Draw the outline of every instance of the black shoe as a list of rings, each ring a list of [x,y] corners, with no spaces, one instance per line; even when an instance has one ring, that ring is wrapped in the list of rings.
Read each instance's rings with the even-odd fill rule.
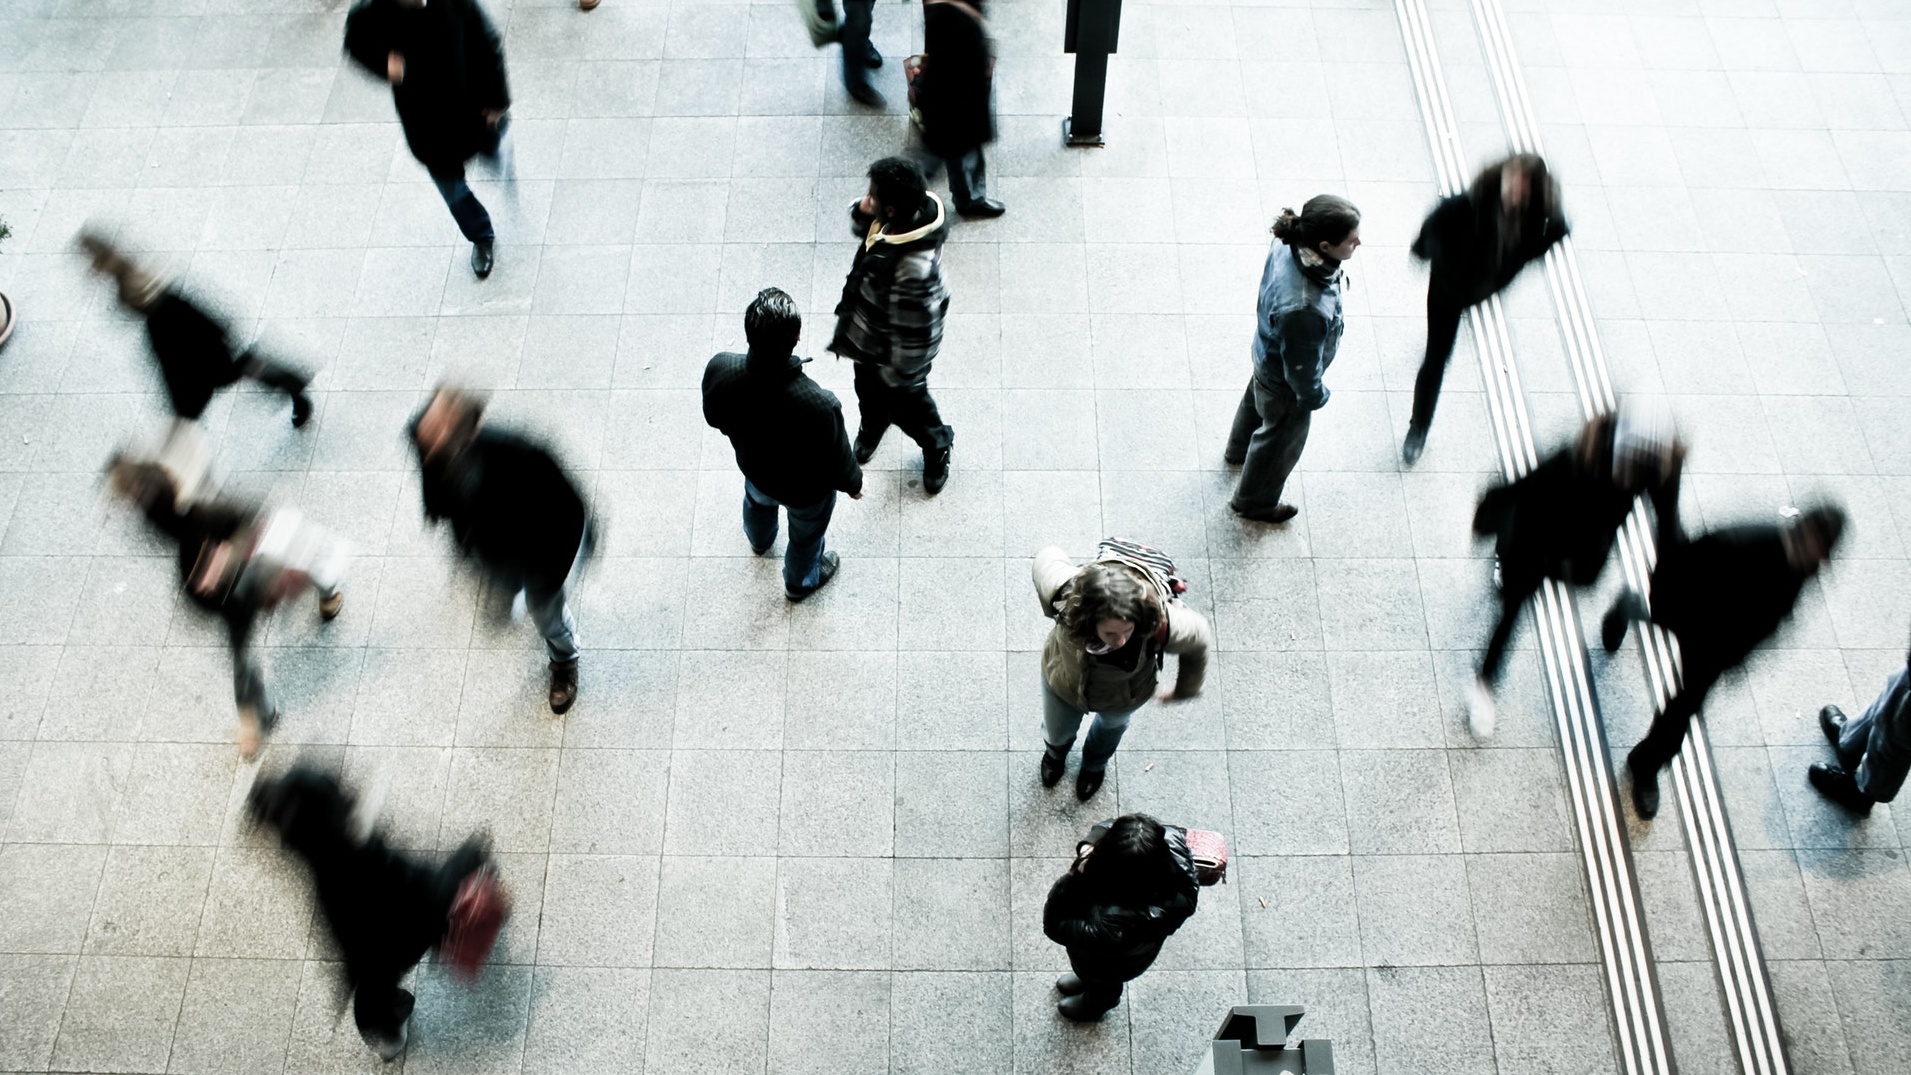
[[[1094,797],[1104,783],[1106,769],[1091,771],[1083,768],[1078,774],[1076,785],[1076,793],[1079,801],[1085,802]]]
[[[925,492],[930,495],[938,494],[946,485],[949,477],[952,448],[945,447],[939,450],[925,452],[924,457],[923,483]]]
[[[494,264],[494,243],[490,240],[473,243],[471,258],[471,266],[476,276],[480,279],[488,278],[492,271]]]
[[[840,557],[835,551],[826,551],[821,555],[820,564],[819,581],[812,587],[801,590],[791,590],[786,588],[786,597],[793,602],[800,602],[825,586],[838,572],[840,565]]]
[[[1616,603],[1604,616],[1601,629],[1601,640],[1604,651],[1609,654],[1616,653],[1623,642],[1630,622],[1623,600]]]
[[[1832,705],[1827,705],[1820,709],[1819,720],[1821,729],[1834,748],[1839,748],[1844,729],[1848,719],[1839,707]]]
[[[296,428],[301,428],[306,425],[313,413],[314,409],[313,401],[303,393],[293,396],[292,425]]]
[[[549,664],[550,678],[548,693],[548,703],[553,714],[563,715],[573,706],[578,692],[578,659],[561,662],[554,661]]]
[[[859,465],[867,464],[878,449],[881,437],[868,438],[863,430],[859,429],[854,441],[853,449],[855,457]]]
[[[1868,815],[1876,800],[1859,789],[1853,776],[1841,768],[1821,763],[1813,763],[1808,770],[1808,780],[1822,795],[1855,814],[1862,816]]]
[[[1235,514],[1241,518],[1253,521],[1276,525],[1287,523],[1298,514],[1298,508],[1290,504],[1280,503],[1271,509],[1252,511],[1245,511],[1234,505],[1230,505]]]
[[[1630,753],[1627,759],[1627,766],[1632,778],[1632,798],[1636,811],[1642,819],[1650,820],[1656,816],[1660,806],[1660,793],[1656,768],[1648,773],[1643,773]]]
[[[1062,1016],[1074,1022],[1099,1022],[1109,1009],[1089,1007],[1083,996],[1077,995],[1068,997],[1058,1003],[1057,1009]]]
[[[855,101],[871,108],[880,109],[886,108],[886,98],[871,86],[866,83],[862,85],[846,87],[849,96]]]
[[[884,61],[882,56],[873,43],[865,39],[865,65],[872,69],[880,69],[883,65]]]
[[[1428,431],[1425,427],[1410,426],[1402,446],[1402,458],[1406,465],[1413,466],[1423,454]]]
[[[1064,772],[1066,756],[1057,757],[1045,749],[1040,762],[1040,770],[1041,782],[1045,788],[1052,788],[1059,782]]]
[[[1068,972],[1059,977],[1055,984],[1055,989],[1065,997],[1072,997],[1085,993],[1086,985],[1074,972]]]
[[[957,206],[957,211],[960,216],[972,218],[992,218],[999,217],[1006,212],[1006,206],[1002,203],[992,199],[985,198]]]

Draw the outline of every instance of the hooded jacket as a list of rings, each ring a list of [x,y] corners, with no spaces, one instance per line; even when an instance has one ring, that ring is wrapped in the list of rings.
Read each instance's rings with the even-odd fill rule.
[[[1322,380],[1335,357],[1344,326],[1340,293],[1341,274],[1337,265],[1312,252],[1276,241],[1269,252],[1260,286],[1257,313],[1258,327],[1252,350],[1257,379],[1268,385],[1285,385],[1292,390],[1301,407],[1311,411],[1324,406],[1330,395]]]
[[[860,211],[860,201],[849,207],[853,233],[862,239],[835,312],[839,321],[828,349],[837,355],[877,366],[886,384],[898,387],[924,384],[939,348],[950,297],[941,272],[940,252],[950,230],[942,202],[934,193],[927,193],[922,207],[908,221],[886,224]]]
[[[721,353],[709,360],[703,379],[703,407],[706,423],[724,433],[731,440],[739,469],[755,488],[783,504],[801,507],[818,502],[833,491],[855,494],[862,489],[863,475],[848,437],[838,398],[808,377],[803,368],[807,361],[792,354],[768,355],[753,351],[747,354]]]
[[[459,171],[471,157],[494,150],[499,134],[483,117],[486,110],[504,112],[510,105],[502,48],[497,34],[477,0],[430,0],[420,9],[389,0],[362,0],[347,16],[344,47],[350,57],[382,82],[387,78],[387,55],[395,50],[405,57],[404,79],[391,90],[412,155],[434,173]]]
[[[1104,982],[1125,982],[1139,976],[1153,963],[1165,941],[1196,911],[1200,884],[1181,829],[1166,825],[1166,840],[1176,868],[1156,900],[1146,906],[1128,907],[1102,901],[1087,880],[1072,867],[1053,885],[1044,907],[1044,932],[1049,939],[1066,947],[1074,970],[1083,978]]]
[[[1531,201],[1517,235],[1507,234],[1497,178],[1441,200],[1427,218],[1410,251],[1418,258],[1431,263],[1431,288],[1462,308],[1482,301],[1505,288],[1525,265],[1541,256],[1571,231],[1559,208],[1558,183],[1548,176],[1547,191]]]
[[[1662,546],[1651,581],[1651,620],[1677,636],[1686,662],[1700,660],[1722,669],[1737,664],[1779,629],[1792,612],[1808,578],[1791,565],[1780,528],[1775,525],[1744,525],[1710,532],[1691,541]]]
[[[476,558],[490,570],[520,583],[533,592],[552,593],[564,586],[583,544],[588,513],[584,500],[554,457],[544,448],[516,434],[483,428],[463,451],[451,459],[421,464],[424,510],[428,520],[448,520],[460,549]]]
[[[1079,641],[1071,637],[1058,620],[1041,650],[1041,668],[1045,684],[1060,698],[1085,713],[1133,710],[1152,698],[1158,684],[1159,658],[1164,653],[1178,656],[1175,694],[1183,699],[1196,696],[1202,688],[1209,651],[1213,644],[1213,632],[1203,616],[1177,599],[1165,603],[1166,638],[1141,637],[1138,631],[1124,650],[1100,656],[1088,654]],[[1059,547],[1046,547],[1036,554],[1032,569],[1033,582],[1044,613],[1053,616],[1057,598],[1080,570]],[[1138,577],[1145,587],[1153,587],[1152,581]]]

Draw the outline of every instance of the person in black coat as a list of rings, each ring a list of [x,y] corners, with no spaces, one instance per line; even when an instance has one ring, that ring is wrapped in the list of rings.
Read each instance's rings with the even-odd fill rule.
[[[1554,453],[1517,481],[1490,489],[1480,500],[1472,526],[1477,535],[1496,537],[1501,611],[1467,701],[1472,731],[1482,738],[1492,735],[1495,718],[1492,692],[1520,610],[1547,578],[1578,586],[1591,585],[1602,572],[1618,532],[1639,496],[1649,497],[1662,546],[1676,536],[1679,485],[1685,451],[1666,414],[1648,407],[1632,407],[1588,421],[1573,446]]]
[[[1526,264],[1539,258],[1570,231],[1560,209],[1559,189],[1542,158],[1532,154],[1519,154],[1485,168],[1467,191],[1443,199],[1427,218],[1410,252],[1431,264],[1427,304],[1428,330],[1425,354],[1416,381],[1410,424],[1401,453],[1411,466],[1422,454],[1463,311],[1503,290]]]
[[[1744,525],[1711,532],[1691,541],[1662,542],[1652,579],[1649,609],[1635,594],[1624,595],[1607,614],[1602,627],[1602,642],[1609,653],[1617,650],[1632,619],[1648,619],[1678,637],[1681,671],[1679,688],[1628,756],[1634,805],[1643,819],[1655,817],[1660,799],[1656,774],[1681,750],[1689,722],[1702,706],[1709,690],[1725,672],[1741,663],[1788,619],[1805,585],[1829,559],[1842,534],[1846,517],[1840,508],[1827,506],[1787,514],[1778,525]]]
[[[143,316],[150,347],[158,362],[174,415],[182,420],[198,421],[216,392],[246,377],[288,394],[292,403],[292,425],[302,428],[313,413],[313,403],[306,391],[309,375],[261,356],[249,347],[235,353],[226,328],[175,287],[168,286],[158,275],[140,266],[99,233],[89,230],[81,232],[76,244],[88,255],[92,270],[114,278],[119,302],[126,308]]]
[[[757,555],[769,552],[778,531],[777,507],[788,510],[791,531],[784,564],[786,596],[798,602],[826,584],[839,570],[839,555],[825,549],[825,534],[839,491],[860,500],[864,477],[848,437],[838,398],[808,377],[793,350],[801,337],[801,318],[790,296],[776,287],[761,290],[744,316],[748,354],[720,353],[709,360],[702,383],[705,422],[730,438],[744,479],[743,530]]]
[[[1154,962],[1163,944],[1197,909],[1199,881],[1181,829],[1166,826],[1146,814],[1130,814],[1114,819],[1100,839],[1078,845],[1076,860],[1051,889],[1044,910],[1044,930],[1048,938],[1066,947],[1072,969],[1055,983],[1065,998],[1057,1004],[1061,1014],[1072,1021],[1094,1022],[1120,1003],[1123,984],[1139,976]]]
[[[471,264],[478,277],[488,277],[494,262],[494,231],[490,216],[463,178],[466,162],[479,155],[502,162],[505,112],[511,106],[500,39],[477,0],[360,0],[347,17],[344,47],[351,58],[374,76],[389,81],[407,142],[415,158],[426,167],[467,240],[473,244]]]
[[[523,594],[525,605],[546,641],[550,657],[549,703],[553,713],[564,714],[577,694],[579,652],[575,624],[567,599],[575,575],[589,551],[591,529],[588,508],[573,482],[547,449],[517,434],[483,428],[485,402],[480,396],[442,385],[411,425],[413,444],[420,462],[424,511],[429,521],[448,520],[460,551],[480,564],[498,593]]]
[[[463,923],[453,909],[468,881],[491,867],[488,842],[479,836],[467,840],[440,865],[432,866],[390,848],[378,834],[359,835],[355,799],[332,775],[300,765],[275,778],[262,778],[248,795],[248,809],[254,820],[276,831],[283,844],[311,869],[319,908],[342,957],[344,978],[353,995],[355,1021],[365,1041],[386,1061],[394,1060],[405,1047],[407,1023],[416,1001],[400,984],[402,978],[431,950],[455,941]]]
[[[966,217],[996,217],[1006,212],[1003,204],[988,197],[983,145],[995,139],[992,87],[994,55],[981,0],[926,0],[924,7],[924,66],[913,82],[912,93],[925,147],[948,168],[950,186],[957,213]]]

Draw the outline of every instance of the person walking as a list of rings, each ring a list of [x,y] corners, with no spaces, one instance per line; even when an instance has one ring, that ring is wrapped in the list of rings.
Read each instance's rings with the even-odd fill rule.
[[[1084,748],[1076,785],[1077,798],[1087,802],[1103,784],[1107,767],[1134,713],[1157,693],[1158,679],[1168,653],[1178,656],[1176,683],[1157,696],[1165,704],[1196,697],[1202,688],[1213,633],[1205,617],[1174,596],[1173,587],[1155,567],[1104,542],[1097,559],[1077,569],[1060,548],[1044,547],[1034,558],[1031,577],[1044,614],[1056,620],[1041,651],[1045,750],[1038,769],[1044,787],[1053,787],[1060,779],[1084,716],[1095,713]]]
[[[1340,266],[1360,246],[1360,211],[1344,198],[1325,194],[1309,199],[1299,214],[1285,208],[1271,228],[1275,241],[1266,260],[1259,291],[1256,336],[1252,345],[1253,373],[1238,408],[1224,453],[1227,464],[1243,468],[1230,508],[1242,518],[1272,524],[1286,523],[1298,513],[1297,507],[1281,501],[1284,485],[1303,453],[1313,412],[1326,405],[1330,394],[1323,379],[1336,354],[1343,328]]]
[[[1849,721],[1837,705],[1826,705],[1820,712],[1820,726],[1838,754],[1838,764],[1813,763],[1808,769],[1808,781],[1824,796],[1858,815],[1866,815],[1875,803],[1893,801],[1911,769],[1911,653],[1907,654],[1906,665],[1889,676],[1884,689],[1860,718]]]
[[[1057,1011],[1072,1022],[1094,1022],[1120,1003],[1124,984],[1140,976],[1155,961],[1165,941],[1197,910],[1199,883],[1183,832],[1142,813],[1116,817],[1097,841],[1079,843],[1074,862],[1051,889],[1044,907],[1044,935],[1066,948],[1072,970],[1056,981],[1056,988],[1063,996]]]
[[[925,188],[922,172],[907,158],[890,156],[874,162],[868,170],[870,185],[862,199],[849,208],[853,231],[861,240],[835,312],[838,319],[829,350],[855,362],[854,382],[861,420],[854,446],[857,463],[867,464],[892,424],[916,441],[923,451],[923,488],[930,496],[940,492],[948,480],[954,432],[942,419],[926,383],[940,344],[950,296],[943,279],[940,256],[949,228],[942,202]]]
[[[819,49],[838,41],[842,48],[842,69],[845,88],[851,98],[867,106],[880,109],[886,107],[886,99],[870,84],[869,71],[883,67],[883,58],[870,40],[873,18],[874,0],[843,0],[843,14],[839,23],[833,0],[797,0],[797,6],[803,17],[814,46]]]
[[[1402,459],[1410,466],[1421,457],[1463,312],[1504,289],[1527,263],[1538,259],[1570,231],[1560,209],[1559,187],[1542,158],[1533,154],[1518,154],[1484,168],[1467,191],[1444,198],[1428,216],[1410,251],[1429,265],[1426,350],[1416,380],[1410,423],[1402,448]]]
[[[461,553],[474,559],[498,594],[512,594],[513,608],[520,597],[547,644],[550,664],[549,705],[553,713],[562,715],[572,706],[578,691],[579,649],[575,622],[568,600],[592,544],[590,513],[575,484],[548,450],[524,436],[484,427],[485,400],[474,394],[442,384],[410,426],[421,470],[424,511],[428,521],[448,520]]]
[[[779,506],[789,513],[790,533],[784,564],[785,590],[790,601],[801,601],[830,581],[841,566],[837,553],[825,549],[825,535],[839,491],[860,500],[865,479],[848,437],[838,398],[808,377],[793,350],[801,338],[801,316],[789,294],[773,287],[760,291],[744,315],[748,353],[718,353],[707,365],[703,379],[703,406],[706,423],[729,437],[744,478],[743,528],[754,553],[767,554],[777,535]]]
[[[1616,651],[1632,619],[1647,619],[1678,637],[1681,667],[1679,689],[1656,716],[1647,734],[1627,756],[1634,805],[1642,819],[1654,818],[1661,802],[1656,774],[1681,751],[1689,723],[1718,679],[1776,632],[1794,608],[1804,586],[1831,557],[1845,526],[1845,513],[1837,507],[1819,507],[1804,512],[1788,509],[1778,525],[1747,525],[1711,532],[1691,541],[1662,544],[1650,583],[1650,607],[1637,594],[1623,594],[1604,618],[1601,640],[1608,652]]]
[[[251,346],[235,353],[226,328],[197,303],[149,269],[139,265],[101,234],[90,229],[81,232],[76,243],[88,257],[92,270],[115,280],[119,304],[143,318],[150,349],[158,362],[175,418],[197,422],[218,390],[248,378],[286,394],[291,399],[293,427],[303,427],[313,414],[314,404],[307,392],[311,375],[263,357]]]
[[[471,266],[478,278],[488,277],[494,265],[495,234],[490,216],[465,181],[465,166],[473,157],[486,157],[508,176],[508,149],[503,141],[510,104],[503,53],[499,38],[478,0],[361,0],[346,19],[345,48],[350,56],[373,76],[389,81],[409,149],[429,173],[466,239],[472,243]]]
[[[992,80],[995,56],[981,0],[924,0],[924,60],[910,87],[924,147],[937,158],[937,167],[946,167],[957,214],[966,217],[986,218],[1002,216],[1006,206],[988,197],[986,167],[982,147],[995,139]]]

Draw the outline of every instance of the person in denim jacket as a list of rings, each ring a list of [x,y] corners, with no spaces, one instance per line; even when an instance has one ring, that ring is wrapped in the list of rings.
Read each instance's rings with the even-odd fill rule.
[[[1270,229],[1277,240],[1267,259],[1259,291],[1257,335],[1253,345],[1254,374],[1237,410],[1225,453],[1227,463],[1242,466],[1240,482],[1230,506],[1242,518],[1274,524],[1286,523],[1299,509],[1280,500],[1285,484],[1304,450],[1313,412],[1326,404],[1330,394],[1322,380],[1336,353],[1343,327],[1340,266],[1360,246],[1360,211],[1344,198],[1322,194],[1307,201],[1299,214],[1285,209]]]

